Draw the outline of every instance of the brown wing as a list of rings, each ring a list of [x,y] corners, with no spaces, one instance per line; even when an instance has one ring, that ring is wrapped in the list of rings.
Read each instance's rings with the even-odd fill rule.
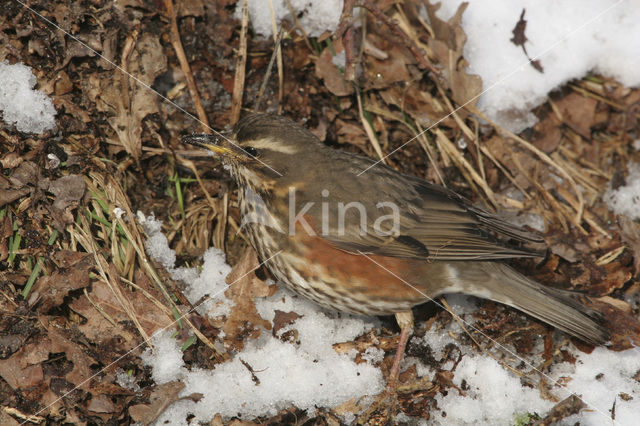
[[[375,217],[368,217],[366,232],[362,233],[357,225],[345,228],[346,232],[329,234],[325,237],[338,248],[352,252],[363,252],[389,256],[453,261],[460,260],[488,260],[518,257],[542,257],[546,250],[543,239],[539,235],[521,229],[502,220],[497,216],[474,206],[467,200],[455,193],[417,178],[402,175],[384,166],[378,165],[376,173],[365,174],[344,185],[348,192],[357,200],[359,178],[374,179],[381,190],[376,199],[390,201],[399,207],[399,228],[395,236],[385,237],[374,227]],[[351,166],[355,169],[371,161],[355,155],[351,161],[362,164]],[[374,210],[370,207],[367,212]]]

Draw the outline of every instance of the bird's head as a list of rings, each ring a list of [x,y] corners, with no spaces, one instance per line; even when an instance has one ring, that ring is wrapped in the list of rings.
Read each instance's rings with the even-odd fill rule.
[[[264,192],[273,188],[278,182],[287,178],[295,180],[295,176],[304,173],[303,168],[313,166],[312,164],[304,164],[304,159],[309,158],[313,153],[322,151],[323,146],[316,136],[295,122],[285,117],[268,114],[252,114],[239,121],[230,138],[208,134],[195,134],[184,137],[183,141],[209,150],[223,157],[223,161],[230,165],[234,176],[240,185],[248,185],[257,192]]]

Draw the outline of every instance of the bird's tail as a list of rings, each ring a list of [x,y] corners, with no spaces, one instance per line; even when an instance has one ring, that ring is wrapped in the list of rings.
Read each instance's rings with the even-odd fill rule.
[[[605,344],[609,339],[609,332],[599,324],[601,317],[599,313],[587,307],[577,299],[577,293],[544,286],[522,275],[506,265],[498,262],[464,262],[460,263],[450,262],[450,266],[460,284],[464,286],[466,293],[493,300],[513,307],[574,336],[586,342],[596,345]]]

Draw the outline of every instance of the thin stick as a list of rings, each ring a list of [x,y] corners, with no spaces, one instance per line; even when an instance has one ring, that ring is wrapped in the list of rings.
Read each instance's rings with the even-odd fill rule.
[[[249,18],[248,20],[248,0],[243,0],[242,5],[242,22],[239,45],[238,56],[236,66],[232,99],[231,118],[231,124],[232,126],[236,124],[240,117],[244,88],[247,53],[247,35]]]
[[[301,25],[296,13],[295,12],[291,3],[290,0],[285,0],[286,3],[289,10],[290,14],[294,20],[295,26],[302,35],[306,45],[311,52],[315,52],[308,38],[308,36],[306,32],[302,26]],[[282,25],[281,27],[281,32],[282,30]]]
[[[274,48],[272,55],[265,74],[263,81],[259,90],[258,96],[254,108],[254,112],[260,112],[262,99],[272,71],[275,60],[280,49],[281,40],[284,32],[284,30],[281,26]]]
[[[361,121],[368,138],[372,145],[375,151],[379,158],[383,160],[385,159],[378,141],[374,131],[365,116],[362,104],[361,95],[360,91],[356,90],[357,100],[358,105],[359,117]]]
[[[281,50],[277,48],[276,57],[277,57],[278,71],[279,86],[278,91],[278,114],[281,114],[282,110],[284,76],[283,63]],[[274,42],[277,42],[277,35],[278,31],[273,3],[273,0],[269,0],[269,5],[271,13],[272,23],[272,30]]]
[[[177,18],[173,4],[173,0],[165,0],[164,2],[170,19],[171,35],[171,42],[174,49],[182,70],[185,76],[188,88],[191,96],[193,100],[196,111],[201,124],[202,130],[205,133],[210,133],[208,119],[200,98],[190,66],[183,48],[177,23]]]

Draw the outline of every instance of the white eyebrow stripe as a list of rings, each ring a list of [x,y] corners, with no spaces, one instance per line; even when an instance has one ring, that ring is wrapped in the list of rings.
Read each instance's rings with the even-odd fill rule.
[[[260,139],[253,140],[248,143],[243,143],[241,147],[245,148],[249,146],[253,147],[259,150],[262,149],[268,149],[272,151],[288,154],[294,154],[299,151],[294,146],[281,143],[272,138],[262,138]]]

